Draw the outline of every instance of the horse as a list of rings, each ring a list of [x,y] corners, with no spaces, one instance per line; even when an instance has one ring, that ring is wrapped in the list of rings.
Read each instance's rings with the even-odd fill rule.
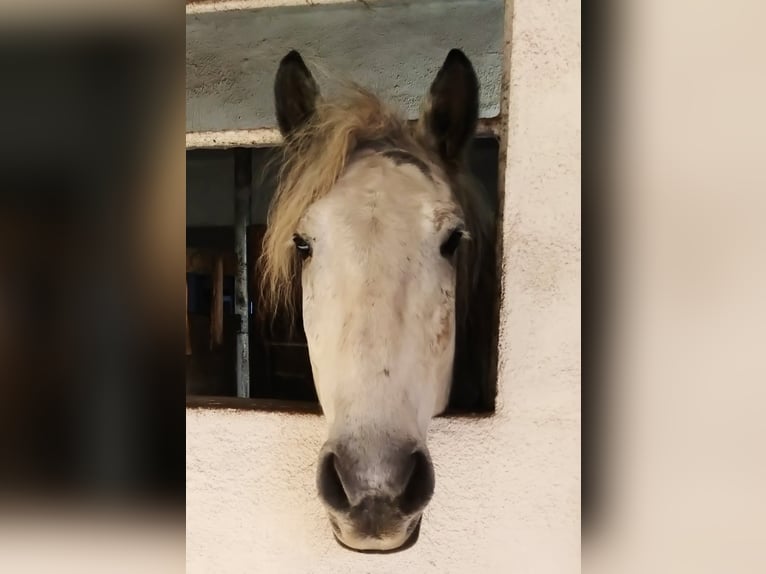
[[[423,513],[435,490],[435,472],[426,441],[430,419],[444,412],[451,403],[480,404],[495,400],[489,381],[490,360],[483,360],[494,340],[490,329],[496,298],[494,222],[478,184],[467,167],[467,153],[478,123],[479,82],[471,62],[461,50],[450,50],[426,95],[419,120],[412,123],[370,91],[351,82],[331,98],[325,98],[299,52],[292,50],[280,62],[274,84],[276,119],[283,138],[277,188],[269,208],[261,258],[262,298],[268,308],[295,311],[294,299],[299,298],[313,378],[329,433],[318,458],[316,485],[336,539],[348,549],[383,553],[408,547],[419,531]]]

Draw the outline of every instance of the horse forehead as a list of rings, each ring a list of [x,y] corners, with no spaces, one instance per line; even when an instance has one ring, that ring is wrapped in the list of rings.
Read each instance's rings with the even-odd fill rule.
[[[369,155],[352,163],[327,197],[322,208],[326,217],[345,222],[351,230],[363,234],[384,234],[388,232],[399,235],[439,229],[442,221],[456,214],[458,208],[446,183],[424,171],[420,165],[397,161],[388,157],[379,155]]]

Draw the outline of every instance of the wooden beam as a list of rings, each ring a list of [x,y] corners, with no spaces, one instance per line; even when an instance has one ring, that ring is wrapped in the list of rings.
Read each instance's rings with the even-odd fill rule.
[[[185,0],[186,4],[186,15],[214,12],[237,10],[254,10],[268,8],[325,5],[352,3],[363,2],[363,4],[376,1],[374,0]]]
[[[187,248],[186,253],[186,273],[194,273],[204,275],[212,275],[216,269],[214,269],[217,258],[221,258],[223,266],[223,272],[225,276],[236,276],[236,258],[233,251],[223,251],[215,249],[201,248]]]
[[[280,146],[283,140],[278,128],[255,128],[251,129],[193,132],[186,132],[186,149],[220,149],[235,148],[244,146],[255,148]],[[480,118],[476,130],[476,137],[500,137],[502,128],[502,116],[491,118]],[[410,120],[411,125],[418,120]]]

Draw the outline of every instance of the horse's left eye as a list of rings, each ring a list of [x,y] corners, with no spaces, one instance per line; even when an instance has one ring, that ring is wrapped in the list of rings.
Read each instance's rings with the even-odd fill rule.
[[[296,247],[298,253],[303,260],[307,259],[311,255],[312,251],[310,245],[304,238],[297,234],[293,234],[293,241]]]
[[[450,257],[454,254],[458,247],[462,238],[463,234],[462,230],[457,229],[452,231],[448,238],[442,244],[440,248],[440,253],[445,257]]]

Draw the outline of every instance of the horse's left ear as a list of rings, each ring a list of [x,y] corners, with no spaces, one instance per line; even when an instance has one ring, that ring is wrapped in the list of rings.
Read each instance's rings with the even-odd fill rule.
[[[474,135],[478,119],[479,107],[479,82],[471,62],[461,50],[452,49],[448,54],[430,89],[426,106],[421,121],[420,131],[425,134],[445,161],[451,162],[460,158],[467,145]]]

